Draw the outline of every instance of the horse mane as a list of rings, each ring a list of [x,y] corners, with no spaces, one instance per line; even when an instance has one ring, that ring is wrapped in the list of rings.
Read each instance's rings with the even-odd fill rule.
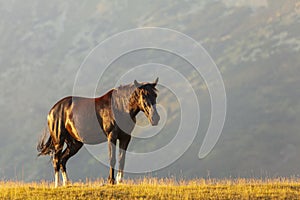
[[[133,85],[135,84],[130,84],[126,85],[122,85],[114,89],[112,95],[113,103],[113,107],[118,110],[128,112],[129,110],[130,101],[139,99],[138,98],[138,94],[136,91],[136,87]]]
[[[114,108],[119,110],[122,111],[128,112],[129,110],[129,106],[138,101],[139,95],[137,88],[134,84],[130,84],[126,85],[121,85],[113,90],[112,96],[113,100],[113,104]],[[141,89],[144,89],[144,91],[148,91],[153,93],[154,94],[158,93],[157,92],[156,87],[155,89],[152,85],[151,87],[151,83],[142,83],[142,86],[138,87]]]

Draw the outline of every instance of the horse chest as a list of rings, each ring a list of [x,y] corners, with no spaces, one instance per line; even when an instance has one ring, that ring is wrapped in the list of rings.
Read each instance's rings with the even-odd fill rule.
[[[111,132],[114,126],[114,121],[112,115],[112,111],[111,113],[110,109],[102,109],[99,111],[99,115],[98,120],[101,125],[104,132],[107,133]]]

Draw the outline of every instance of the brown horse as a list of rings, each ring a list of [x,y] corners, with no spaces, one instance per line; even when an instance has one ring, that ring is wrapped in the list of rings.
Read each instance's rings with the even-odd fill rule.
[[[142,110],[148,119],[153,126],[157,125],[160,119],[156,109],[156,101],[157,93],[156,86],[158,81],[158,77],[153,83],[139,83],[135,80],[133,84],[118,87],[109,91],[103,96],[96,98],[92,98],[76,97],[72,96],[64,98],[57,102],[51,109],[48,115],[48,127],[50,135],[46,143],[45,136],[40,140],[37,148],[40,153],[37,155],[46,155],[51,154],[53,157],[53,164],[55,175],[55,187],[59,186],[59,170],[62,170],[63,185],[68,184],[68,179],[66,169],[66,164],[69,158],[76,154],[84,144],[97,144],[108,141],[110,167],[108,181],[110,184],[114,184],[114,169],[116,161],[116,141],[119,140],[119,167],[117,177],[117,183],[122,182],[126,151],[131,138],[131,134],[136,122],[136,115]],[[64,143],[66,144],[66,148],[63,150]]]

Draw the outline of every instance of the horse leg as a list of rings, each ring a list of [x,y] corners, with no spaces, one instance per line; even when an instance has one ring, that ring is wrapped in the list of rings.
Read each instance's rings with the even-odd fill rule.
[[[62,154],[60,166],[62,172],[63,182],[63,186],[66,186],[68,183],[69,182],[66,169],[66,164],[69,158],[76,154],[80,149],[83,145],[83,143],[70,138],[71,139],[66,140],[67,147],[66,148],[63,152]]]
[[[59,184],[59,173],[61,156],[63,145],[59,144],[58,144],[56,145],[55,146],[55,152],[53,158],[53,166],[55,174],[55,188],[57,188]]]
[[[115,181],[114,176],[114,169],[116,161],[116,140],[117,140],[114,136],[113,138],[113,133],[111,133],[108,138],[108,145],[109,157],[110,167],[108,181],[109,184],[114,184]]]
[[[131,137],[130,135],[125,134],[125,136],[119,139],[119,165],[117,177],[117,184],[121,183],[123,178],[123,173],[125,162],[126,151]]]
[[[62,153],[62,159],[60,164],[60,168],[62,172],[63,184],[63,186],[66,186],[68,183],[68,178],[66,170],[66,163],[65,159],[68,154],[69,154],[70,150],[68,146],[67,146],[65,150]]]

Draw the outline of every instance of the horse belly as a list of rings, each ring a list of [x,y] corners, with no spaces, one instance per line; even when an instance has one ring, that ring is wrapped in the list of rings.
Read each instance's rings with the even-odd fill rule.
[[[79,134],[78,134],[81,140],[84,144],[98,144],[107,141],[105,134],[101,128],[99,129],[91,129],[90,127],[88,128],[81,128],[83,129],[79,130]]]
[[[85,104],[84,107],[80,106],[77,106],[73,107],[72,117],[72,121],[76,130],[76,132],[81,141],[85,144],[98,144],[107,141],[106,135],[100,125],[95,111],[95,107],[94,103],[88,103],[90,104]]]

